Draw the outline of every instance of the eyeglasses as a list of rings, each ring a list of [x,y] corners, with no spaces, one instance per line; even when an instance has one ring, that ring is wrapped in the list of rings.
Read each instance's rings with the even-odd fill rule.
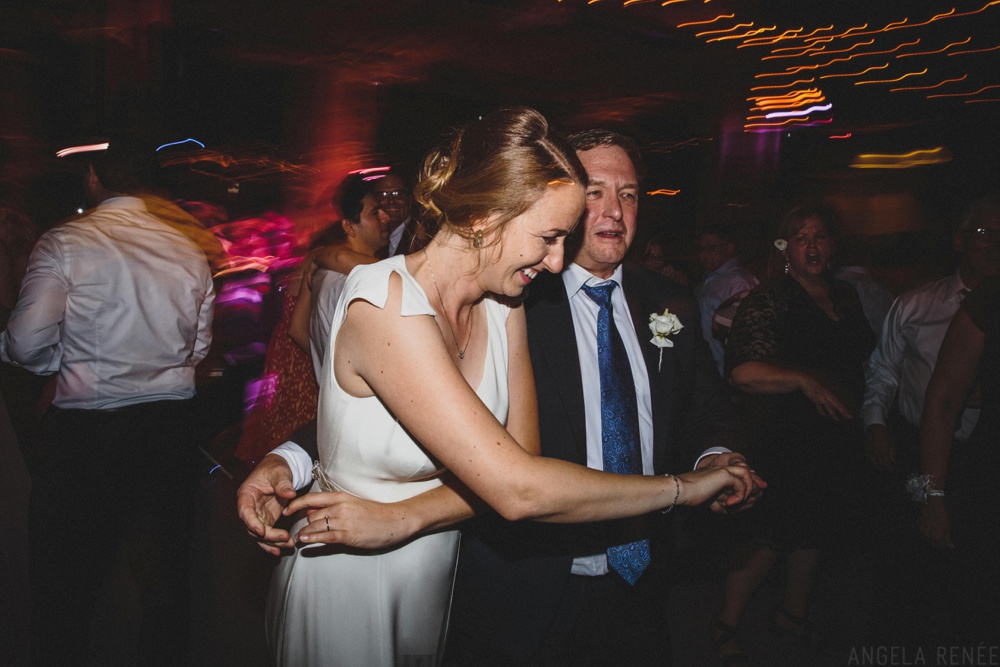
[[[391,199],[399,200],[409,198],[409,192],[404,190],[395,190],[391,191],[379,191],[375,193],[376,199],[381,203]]]

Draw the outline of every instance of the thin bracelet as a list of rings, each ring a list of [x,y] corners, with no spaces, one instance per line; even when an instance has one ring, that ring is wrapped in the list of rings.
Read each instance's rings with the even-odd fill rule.
[[[675,483],[675,495],[671,504],[665,509],[661,510],[661,513],[665,514],[670,512],[676,504],[678,500],[680,492],[680,484],[679,480],[675,475],[664,475],[673,479]]]

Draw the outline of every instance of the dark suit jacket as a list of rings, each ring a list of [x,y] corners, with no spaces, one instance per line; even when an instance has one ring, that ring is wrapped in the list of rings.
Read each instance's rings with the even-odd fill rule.
[[[513,524],[489,516],[472,523],[464,533],[452,617],[456,631],[517,659],[531,655],[547,631],[568,580],[574,556],[594,554],[645,535],[652,538],[654,562],[665,516],[659,514],[646,520],[617,521],[583,525],[563,525],[528,522]],[[700,313],[691,292],[660,275],[642,269],[624,271],[622,284],[645,359],[649,379],[654,431],[654,469],[657,474],[687,470],[707,444],[731,444],[735,426],[732,408],[700,329]],[[529,348],[537,387],[542,455],[586,465],[586,440],[582,382],[571,310],[562,277],[545,273],[534,281],[526,302]],[[670,337],[675,346],[663,349],[662,365],[659,348],[650,343],[649,314],[662,313],[665,307],[678,316],[685,328]]]

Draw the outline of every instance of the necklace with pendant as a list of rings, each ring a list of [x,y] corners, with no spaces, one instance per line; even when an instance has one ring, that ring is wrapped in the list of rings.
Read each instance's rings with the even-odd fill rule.
[[[441,313],[445,320],[454,341],[458,354],[460,360],[464,359],[465,353],[470,343],[474,322],[475,309],[474,305],[470,317],[469,330],[467,339],[464,348],[460,348],[458,342],[455,332],[446,313],[443,301],[429,257],[424,248],[423,252],[441,308]]]

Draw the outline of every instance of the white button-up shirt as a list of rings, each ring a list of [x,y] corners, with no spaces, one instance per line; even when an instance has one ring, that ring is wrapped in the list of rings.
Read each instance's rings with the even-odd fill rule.
[[[960,305],[965,287],[957,272],[951,276],[926,284],[899,296],[892,305],[885,319],[877,348],[872,353],[867,373],[865,397],[861,413],[864,424],[886,424],[894,402],[898,404],[901,415],[913,426],[919,426],[923,409],[925,393],[937,359],[938,352],[949,325]],[[972,408],[964,410],[960,427],[954,436],[960,440],[967,439],[974,427],[980,411]]]
[[[204,253],[186,237],[148,213],[143,200],[132,197],[109,198],[84,217],[62,224],[43,235],[33,250],[17,304],[0,339],[0,358],[38,374],[58,374],[54,404],[61,408],[112,409],[150,401],[186,399],[194,395],[194,368],[209,350],[214,296],[211,272]]]

